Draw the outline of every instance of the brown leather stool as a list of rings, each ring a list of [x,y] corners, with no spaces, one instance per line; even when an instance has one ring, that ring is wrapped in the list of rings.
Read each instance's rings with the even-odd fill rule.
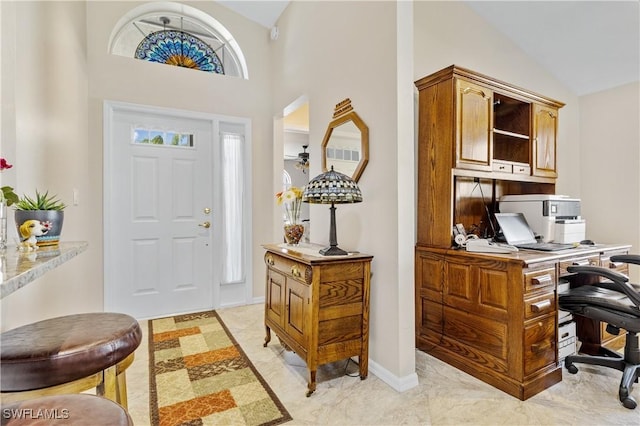
[[[117,403],[102,397],[84,394],[72,394],[68,395],[57,395],[38,398],[1,406],[0,415],[0,426],[40,426],[49,425],[82,426],[90,425],[95,426],[128,426],[133,425],[133,421],[125,409]]]
[[[126,409],[127,405],[125,369],[133,362],[133,353],[140,343],[142,332],[138,322],[130,316],[118,313],[86,313],[53,318],[30,324],[3,332],[0,336],[0,395],[5,403],[50,395],[81,392],[96,387],[97,394],[118,402]]]

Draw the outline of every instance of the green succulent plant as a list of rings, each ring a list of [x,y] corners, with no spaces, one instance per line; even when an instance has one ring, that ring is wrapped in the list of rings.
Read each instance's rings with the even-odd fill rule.
[[[62,201],[58,199],[56,195],[49,196],[48,191],[41,193],[36,189],[34,198],[24,195],[17,202],[13,204],[17,210],[63,210],[66,206]]]

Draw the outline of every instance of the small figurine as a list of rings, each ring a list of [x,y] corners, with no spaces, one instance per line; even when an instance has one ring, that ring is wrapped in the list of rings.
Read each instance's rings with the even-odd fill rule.
[[[20,250],[25,251],[33,251],[38,249],[36,237],[44,235],[50,230],[38,220],[26,220],[19,228],[20,235],[21,237]]]

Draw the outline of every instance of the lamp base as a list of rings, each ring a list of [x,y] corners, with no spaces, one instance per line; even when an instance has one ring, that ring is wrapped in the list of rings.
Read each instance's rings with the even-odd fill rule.
[[[331,246],[318,250],[320,254],[325,256],[338,255],[346,255],[349,253],[345,251],[336,246]]]

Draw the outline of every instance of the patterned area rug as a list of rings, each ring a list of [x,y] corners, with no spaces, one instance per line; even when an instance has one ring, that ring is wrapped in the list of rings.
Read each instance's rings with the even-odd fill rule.
[[[208,311],[158,319],[149,321],[150,399],[151,421],[154,426],[239,425],[276,425],[292,420],[290,415],[249,360],[215,311]]]

